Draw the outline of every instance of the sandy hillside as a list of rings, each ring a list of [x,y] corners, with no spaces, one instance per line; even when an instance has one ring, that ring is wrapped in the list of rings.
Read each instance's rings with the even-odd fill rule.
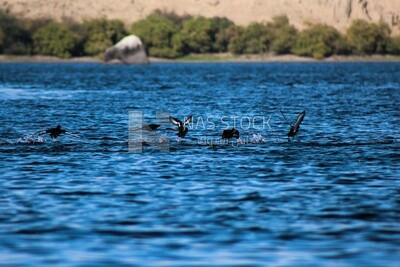
[[[160,9],[168,11],[174,11],[180,14],[185,14],[209,16],[225,16],[239,24],[247,24],[253,21],[269,21],[273,16],[286,14],[297,28],[303,28],[307,22],[322,22],[332,25],[341,30],[346,29],[353,19],[359,18],[372,21],[385,20],[397,34],[400,29],[400,0],[83,0],[79,1],[63,0],[0,0],[0,9],[5,9],[27,18],[51,17],[59,20],[66,16],[78,20],[100,17],[115,18],[122,20],[128,25],[132,22],[143,18],[156,9]]]

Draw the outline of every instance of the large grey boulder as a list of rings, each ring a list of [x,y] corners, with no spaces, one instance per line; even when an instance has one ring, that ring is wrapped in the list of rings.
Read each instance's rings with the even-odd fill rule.
[[[139,37],[133,35],[129,35],[120,40],[119,42],[105,51],[104,58],[105,62],[121,62],[125,64],[147,64],[148,60],[143,44]]]

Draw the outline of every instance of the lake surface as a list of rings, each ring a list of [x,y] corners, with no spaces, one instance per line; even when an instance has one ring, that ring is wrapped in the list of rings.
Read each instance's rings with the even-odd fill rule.
[[[85,64],[68,64],[8,63],[0,66],[0,265],[9,266],[225,266],[399,266],[400,255],[400,63],[271,63],[253,64],[200,63],[154,64],[146,66],[128,66]],[[130,113],[148,123],[162,122],[157,132],[142,133],[141,139],[133,140]],[[174,125],[165,120],[168,114],[181,119],[193,114],[193,121],[185,138],[177,138]],[[296,139],[289,143],[286,135],[290,127],[281,114],[281,110],[292,124],[300,112],[306,109],[306,115]],[[55,141],[39,132],[58,125],[81,137],[62,135]],[[240,131],[240,140],[221,141],[221,130],[233,127]]]

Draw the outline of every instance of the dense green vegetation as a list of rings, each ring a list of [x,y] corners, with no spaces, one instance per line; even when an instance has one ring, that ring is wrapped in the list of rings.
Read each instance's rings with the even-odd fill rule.
[[[86,20],[83,22],[84,36],[85,37],[84,44],[84,54],[92,56],[98,56],[103,54],[106,49],[114,44],[127,35],[127,33],[122,22],[118,20],[107,20],[103,18],[99,19]]]
[[[341,33],[334,28],[330,26],[323,24],[315,24],[305,29],[300,33],[298,35],[292,47],[292,52],[297,55],[313,57],[319,59],[336,54],[348,54],[350,51],[345,38]]]
[[[156,11],[144,19],[133,23],[128,30],[120,20],[96,19],[86,20],[81,23],[67,20],[60,23],[49,19],[33,20],[22,20],[4,11],[0,11],[0,54],[17,55],[50,55],[65,58],[76,56],[97,56],[101,57],[105,50],[117,42],[127,34],[135,34],[141,38],[149,55],[157,57],[169,58],[188,57],[188,55],[200,53],[206,54],[210,53],[253,54],[267,53],[276,54],[292,54],[320,59],[334,55],[358,55],[387,54],[400,55],[400,36],[391,36],[390,26],[385,23],[373,23],[355,19],[344,35],[331,26],[323,24],[311,24],[301,31],[292,26],[286,16],[274,17],[271,22],[263,23],[255,22],[245,26],[238,26],[228,19],[216,17],[212,18],[185,16],[179,16],[172,12],[167,12]]]
[[[57,56],[63,58],[67,58],[72,56],[75,48],[78,43],[78,36],[70,29],[65,25],[55,22],[50,22],[45,25],[37,30],[33,35],[34,52],[38,54],[47,55]]]
[[[159,15],[153,14],[148,16],[146,20],[142,20],[135,23],[131,26],[131,32],[140,37],[144,37],[146,38],[141,38],[147,50],[148,54],[157,57],[174,58],[178,56],[177,50],[173,48],[173,42],[172,38],[179,32],[179,28],[176,24],[166,17]]]
[[[17,18],[2,11],[0,11],[0,53],[5,54],[16,54],[14,55],[30,54],[32,51],[32,37],[30,33],[27,28],[27,25],[22,21],[17,19]]]
[[[347,31],[348,43],[351,47],[353,52],[360,54],[372,54],[376,53],[381,54],[389,52],[388,50],[388,46],[390,42],[390,29],[388,25],[384,23],[368,23],[362,20],[355,20]]]

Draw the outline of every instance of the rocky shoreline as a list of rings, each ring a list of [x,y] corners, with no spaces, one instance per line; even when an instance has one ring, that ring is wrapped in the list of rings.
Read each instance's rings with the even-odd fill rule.
[[[347,56],[333,56],[319,60],[307,57],[301,57],[293,55],[244,55],[236,56],[224,53],[222,54],[198,54],[176,59],[169,59],[149,57],[149,63],[166,63],[197,62],[241,62],[245,63],[270,62],[400,62],[400,56],[386,55]],[[39,56],[41,55],[30,56],[0,55],[0,63],[26,62],[49,63],[92,63],[105,64],[102,59],[94,57],[77,57],[66,59],[50,56]]]

